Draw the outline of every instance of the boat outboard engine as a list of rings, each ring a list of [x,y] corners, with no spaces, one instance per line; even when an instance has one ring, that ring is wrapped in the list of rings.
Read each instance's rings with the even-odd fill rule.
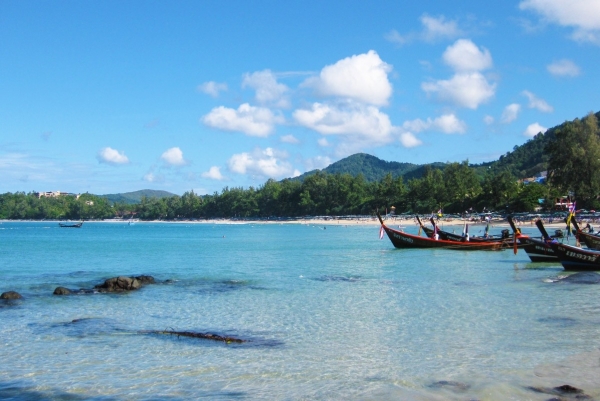
[[[501,232],[501,238],[504,239],[510,238],[510,234],[508,229],[503,229]]]
[[[556,231],[555,229],[555,236],[554,234],[553,238],[563,238],[564,236],[563,231],[561,229],[557,229]]]

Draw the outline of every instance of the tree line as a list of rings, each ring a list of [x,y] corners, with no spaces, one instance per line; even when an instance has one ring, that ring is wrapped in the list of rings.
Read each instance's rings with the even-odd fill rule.
[[[390,210],[393,205],[398,213],[431,213],[442,209],[444,213],[461,213],[468,210],[506,212],[528,212],[540,207],[551,210],[556,198],[570,193],[575,196],[579,208],[599,209],[598,195],[600,191],[600,141],[597,117],[591,113],[584,118],[565,123],[553,131],[555,138],[545,146],[544,153],[547,162],[548,178],[546,183],[522,183],[509,166],[490,168],[482,174],[480,169],[470,167],[468,161],[447,164],[443,169],[426,168],[422,177],[408,180],[389,174],[380,180],[369,182],[361,175],[315,173],[300,181],[288,179],[281,181],[269,180],[258,188],[227,187],[211,195],[199,196],[192,191],[166,198],[143,198],[139,204],[111,203],[101,197],[85,193],[81,196],[39,197],[34,193],[8,193],[0,195],[0,219],[97,219],[134,217],[144,220],[170,220],[179,219],[277,217],[364,215],[373,214],[375,210]]]

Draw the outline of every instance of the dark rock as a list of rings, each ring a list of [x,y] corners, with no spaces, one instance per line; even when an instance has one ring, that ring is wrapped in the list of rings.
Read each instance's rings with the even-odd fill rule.
[[[54,290],[53,295],[69,295],[73,292],[72,291],[64,287],[58,287]]]
[[[101,292],[120,292],[136,290],[142,287],[143,285],[155,283],[155,279],[151,276],[142,275],[137,277],[128,277],[124,276],[114,277],[106,280],[103,284],[97,285],[93,288]]]
[[[154,277],[147,275],[143,275],[139,276],[133,277],[138,280],[142,285],[153,284],[155,283],[155,281]]]
[[[566,277],[559,281],[577,284],[600,284],[600,274],[593,272],[577,272]]]
[[[438,381],[429,385],[430,388],[449,388],[454,390],[465,391],[469,389],[470,385],[463,383],[459,382],[442,380],[443,381]]]
[[[140,281],[135,278],[122,276],[107,279],[102,285],[96,285],[94,288],[99,290],[101,292],[119,292],[135,290],[139,289],[142,285]]]
[[[9,300],[22,299],[22,297],[18,292],[12,291],[7,291],[9,292],[5,292],[0,295],[0,299]]]
[[[579,394],[583,393],[583,390],[577,388],[569,385],[564,385],[556,387],[555,386],[554,390],[560,393],[565,394]]]

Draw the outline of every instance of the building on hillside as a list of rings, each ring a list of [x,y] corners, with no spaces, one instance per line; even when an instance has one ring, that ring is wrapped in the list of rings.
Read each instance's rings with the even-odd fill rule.
[[[80,194],[69,193],[65,192],[57,191],[53,191],[49,192],[40,192],[34,193],[39,197],[37,198],[46,197],[51,197],[70,196],[75,196],[77,200],[78,198],[79,200]]]

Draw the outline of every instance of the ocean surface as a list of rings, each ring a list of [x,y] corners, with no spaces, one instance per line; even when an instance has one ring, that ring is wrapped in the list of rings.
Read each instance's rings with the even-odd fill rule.
[[[441,250],[396,250],[387,238],[379,239],[379,226],[305,225],[110,223],[85,223],[82,228],[59,228],[56,222],[1,222],[0,227],[0,292],[16,290],[24,299],[0,304],[0,399],[29,400],[477,400],[547,400],[553,396],[541,391],[569,383],[600,400],[600,286],[562,281],[566,274],[559,264],[532,264],[523,251],[471,252]],[[158,282],[125,294],[52,295],[55,288],[90,289],[112,276],[152,275]],[[245,343],[229,343],[155,333],[166,330],[211,333],[243,339]],[[416,226],[406,223],[405,231],[416,232]]]

